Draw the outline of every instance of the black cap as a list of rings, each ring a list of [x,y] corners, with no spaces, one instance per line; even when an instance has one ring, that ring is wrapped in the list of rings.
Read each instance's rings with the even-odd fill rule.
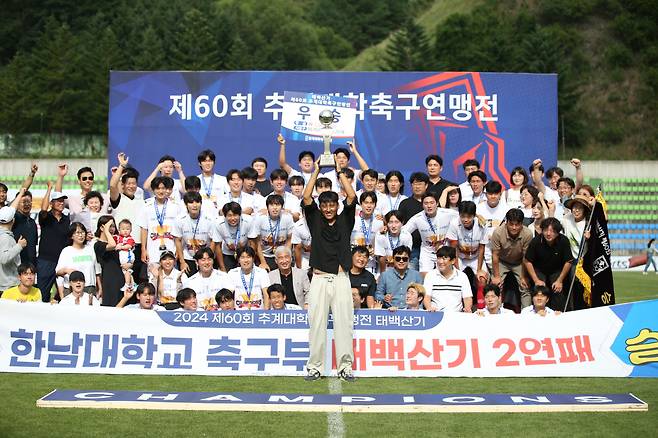
[[[163,260],[166,257],[170,257],[174,259],[175,259],[175,256],[173,252],[169,250],[166,250],[161,253],[159,260]]]
[[[79,271],[75,271],[69,274],[69,282],[71,282],[80,281],[85,282],[85,277],[83,273]]]

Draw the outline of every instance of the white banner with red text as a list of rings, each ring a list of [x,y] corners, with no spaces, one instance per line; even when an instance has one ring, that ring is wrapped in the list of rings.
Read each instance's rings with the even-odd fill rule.
[[[38,303],[32,304],[0,300],[0,372],[201,375],[265,375],[288,376],[302,375],[308,355],[308,323],[305,311],[280,311],[159,312],[131,309],[69,307]],[[354,372],[359,377],[404,377],[435,376],[510,377],[539,376],[658,377],[658,299],[542,317],[533,315],[496,315],[484,317],[460,313],[360,310],[354,316]],[[332,343],[328,342],[326,374],[332,374]],[[330,320],[328,336],[332,335]]]

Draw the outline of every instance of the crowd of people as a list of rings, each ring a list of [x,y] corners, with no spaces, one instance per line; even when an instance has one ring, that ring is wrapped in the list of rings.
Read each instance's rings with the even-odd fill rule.
[[[589,238],[585,225],[595,199],[593,188],[583,184],[582,163],[574,158],[575,182],[556,166],[545,170],[539,158],[527,168],[515,166],[505,182],[490,179],[474,158],[463,162],[465,181],[457,183],[442,178],[443,160],[439,155],[426,156],[423,170],[412,173],[406,182],[411,190],[405,191],[405,175],[396,169],[383,172],[370,168],[353,143],[334,151],[336,167],[318,174],[316,155],[310,151],[300,152],[297,165],[288,163],[285,140],[279,135],[279,165],[268,174],[268,161],[259,156],[249,166],[220,175],[215,172],[217,157],[211,149],[198,153],[199,175],[188,176],[174,156],[164,155],[141,185],[140,176],[125,154],[119,153],[107,190],[94,187],[95,172],[87,166],[76,170],[80,191],[69,195],[62,192],[63,180],[70,170],[66,164],[58,165],[56,181],[49,183],[36,219],[31,216],[32,194],[28,191],[39,166],[33,164],[17,196],[7,204],[7,187],[0,183],[0,287],[3,299],[27,302],[40,301],[67,305],[127,307],[158,310],[267,310],[306,309],[313,269],[309,269],[312,241],[303,195],[335,192],[340,200],[338,213],[349,207],[351,258],[348,262],[353,307],[395,311],[399,309],[473,313],[481,316],[514,312],[547,315],[585,307],[577,280],[571,301],[566,298],[583,239]],[[352,191],[357,199],[354,214],[345,199]]]

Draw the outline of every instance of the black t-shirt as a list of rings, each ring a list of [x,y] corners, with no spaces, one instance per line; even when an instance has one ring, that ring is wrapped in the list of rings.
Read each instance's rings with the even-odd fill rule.
[[[351,267],[350,237],[355,221],[356,198],[350,205],[345,200],[343,211],[337,217],[333,225],[329,225],[314,201],[309,206],[301,202],[312,239],[311,243],[310,266],[324,272],[338,274],[340,264],[344,272],[348,272]]]
[[[263,196],[265,197],[274,191],[270,181],[269,180],[265,180],[263,181],[256,181],[255,185],[255,189]]]
[[[573,258],[568,238],[560,233],[552,247],[548,245],[542,235],[535,236],[531,241],[526,252],[525,257],[533,266],[535,270],[549,276],[554,273],[559,273],[565,264]]]
[[[57,262],[62,251],[69,243],[68,235],[70,224],[70,219],[68,215],[63,215],[59,221],[55,217],[51,211],[45,212],[41,211],[38,217],[41,230],[41,236],[39,244],[39,258],[45,260]]]
[[[349,275],[351,286],[353,288],[359,288],[361,297],[370,296],[375,296],[376,288],[376,281],[374,275],[370,272],[364,269],[360,274],[353,274],[350,270]]]
[[[441,196],[442,193],[445,188],[449,186],[458,186],[459,184],[454,183],[443,178],[442,178],[436,183],[431,183],[430,181],[427,191],[435,193],[437,196]]]
[[[22,235],[27,241],[27,246],[20,252],[21,263],[29,263],[35,266],[37,257],[36,252],[37,241],[38,239],[37,226],[35,220],[17,211],[14,218],[14,224],[12,228],[13,234],[17,240]]]
[[[399,206],[399,210],[403,216],[402,224],[406,224],[411,217],[420,212],[423,211],[422,202],[417,200],[413,196],[405,199],[401,202]],[[417,230],[412,233],[413,243],[413,249],[419,249],[421,244],[421,239],[420,234]]]

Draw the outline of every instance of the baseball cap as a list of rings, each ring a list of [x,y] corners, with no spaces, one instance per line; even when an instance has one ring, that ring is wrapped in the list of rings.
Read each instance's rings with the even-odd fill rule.
[[[84,282],[85,281],[85,277],[83,273],[79,271],[75,271],[69,274],[69,282],[73,282],[80,281]]]
[[[12,222],[14,218],[16,211],[13,207],[7,206],[3,206],[5,207],[0,208],[0,223],[5,224]]]
[[[162,260],[167,257],[171,257],[171,258],[175,259],[175,256],[173,252],[169,250],[166,250],[161,253],[159,260]]]
[[[55,191],[50,193],[50,201],[61,199],[67,199],[68,197],[68,196],[61,192]]]

